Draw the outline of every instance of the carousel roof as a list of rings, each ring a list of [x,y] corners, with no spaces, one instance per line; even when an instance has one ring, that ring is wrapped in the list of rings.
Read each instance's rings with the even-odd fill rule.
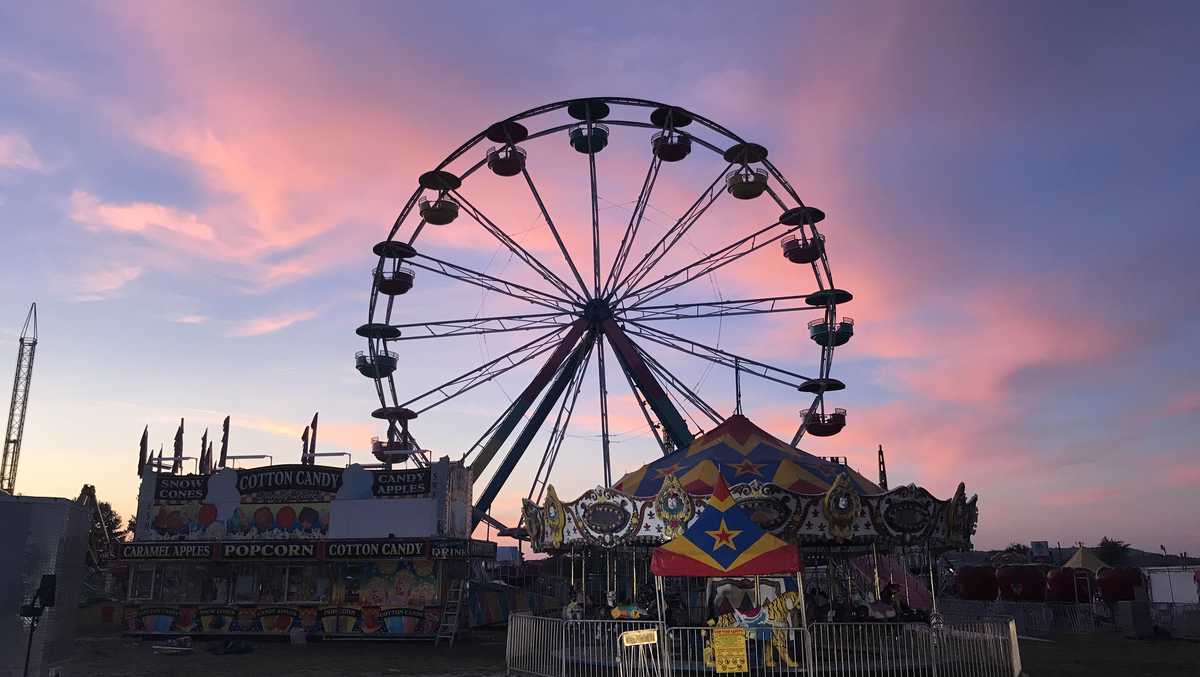
[[[688,449],[674,452],[625,475],[614,485],[614,489],[638,497],[655,496],[667,475],[674,475],[688,493],[696,495],[712,494],[719,474],[730,485],[745,484],[755,480],[776,485],[795,493],[818,493],[827,491],[838,475],[844,473],[856,491],[861,494],[877,494],[883,492],[878,486],[850,468],[812,455],[792,447],[761,429],[743,415],[733,415],[712,430],[696,438]]]

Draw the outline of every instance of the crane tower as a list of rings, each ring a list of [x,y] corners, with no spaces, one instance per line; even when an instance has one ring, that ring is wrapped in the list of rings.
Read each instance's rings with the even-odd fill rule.
[[[31,307],[20,335],[18,354],[4,444],[3,454],[0,458],[0,491],[14,494],[15,483],[30,388],[35,351],[37,343],[37,321],[36,302]]]

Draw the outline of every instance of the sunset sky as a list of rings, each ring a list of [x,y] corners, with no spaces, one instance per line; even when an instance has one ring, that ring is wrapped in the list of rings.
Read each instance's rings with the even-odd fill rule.
[[[8,374],[28,303],[38,301],[41,334],[17,489],[26,494],[75,496],[86,482],[127,516],[135,503],[137,442],[144,424],[168,449],[179,417],[186,417],[189,454],[231,414],[233,450],[295,462],[303,425],[319,409],[321,451],[348,450],[367,463],[369,438],[385,431],[368,413],[378,405],[372,384],[352,368],[370,292],[371,245],[384,237],[420,174],[487,125],[538,104],[584,96],[635,96],[684,106],[762,144],[805,201],[822,208],[835,279],[857,297],[844,310],[857,321],[857,336],[836,354],[834,372],[849,388],[829,401],[850,411],[841,436],[801,443],[811,454],[848,456],[852,465],[874,478],[876,445],[886,447],[891,484],[915,482],[948,499],[960,480],[981,497],[977,548],[1040,540],[1094,543],[1107,534],[1145,549],[1200,552],[1200,230],[1200,86],[1200,11],[1195,4],[1035,3],[606,3],[583,8],[564,3],[138,3],[0,4],[0,374]],[[814,372],[819,355],[798,313],[747,322],[662,327],[797,371]],[[586,159],[557,137],[530,144],[530,167],[579,260],[590,261]],[[517,369],[511,378],[413,423],[422,445],[457,459],[523,385]],[[603,154],[601,223],[611,256],[649,162],[646,130],[619,130],[625,139]],[[599,428],[593,370],[552,480],[564,499],[600,483]],[[814,285],[771,246],[688,297],[797,294]],[[401,343],[412,373],[397,386],[416,390],[503,352],[504,341]],[[406,322],[499,314],[511,305],[427,276],[402,300]],[[487,178],[476,194],[524,244],[557,267],[561,260],[523,186]],[[462,219],[428,237],[423,250],[518,279],[520,267],[473,223]],[[610,356],[616,478],[659,454]],[[659,233],[700,192],[713,159],[696,151],[652,199],[648,216]],[[746,415],[776,435],[789,440],[805,401],[785,388],[746,383]],[[710,252],[763,224],[765,198],[754,217],[726,207],[680,245],[680,261]],[[731,373],[663,355],[686,381],[703,387],[720,410],[733,411]],[[496,516],[513,522],[545,443],[538,440],[495,505]]]

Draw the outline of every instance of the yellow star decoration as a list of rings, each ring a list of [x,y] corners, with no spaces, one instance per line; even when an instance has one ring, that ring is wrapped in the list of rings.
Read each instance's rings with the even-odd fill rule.
[[[747,475],[762,476],[761,469],[767,464],[756,464],[752,462],[748,458],[733,467],[735,471],[735,476]]]
[[[679,464],[673,464],[663,468],[656,469],[655,479],[661,479],[676,472],[684,467]]]
[[[722,517],[718,530],[705,531],[706,534],[714,538],[714,544],[713,549],[714,551],[723,547],[728,547],[733,550],[738,550],[733,539],[743,532],[740,530],[730,530],[727,526],[725,521]]]

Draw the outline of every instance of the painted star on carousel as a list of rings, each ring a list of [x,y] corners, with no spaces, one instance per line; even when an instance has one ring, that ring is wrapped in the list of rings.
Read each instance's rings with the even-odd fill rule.
[[[669,475],[672,475],[685,467],[677,463],[676,463],[666,467],[657,469],[655,472],[655,479],[662,479]]]
[[[767,464],[755,464],[748,458],[731,467],[735,470],[735,477],[745,475],[762,476],[762,468]]]
[[[736,552],[737,548],[733,539],[743,532],[740,530],[730,530],[727,526],[725,521],[722,517],[718,530],[705,531],[706,534],[714,538],[713,552],[723,547],[728,547]]]

